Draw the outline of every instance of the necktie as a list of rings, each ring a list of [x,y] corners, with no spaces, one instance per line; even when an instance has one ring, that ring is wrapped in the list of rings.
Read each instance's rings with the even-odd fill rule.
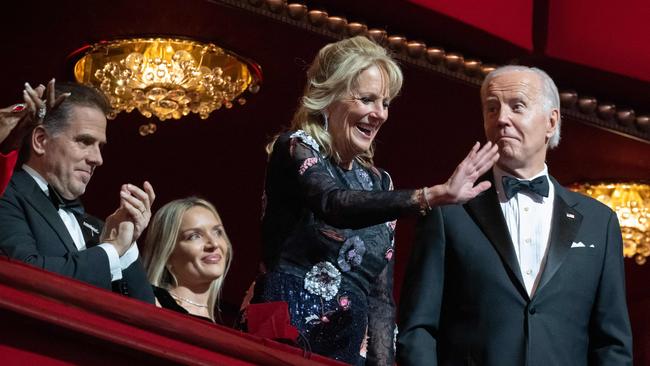
[[[80,199],[68,200],[64,198],[57,192],[55,188],[50,185],[48,187],[49,193],[49,197],[56,210],[61,209],[72,211],[73,214],[83,216],[85,211]]]
[[[545,197],[548,197],[549,193],[549,184],[548,180],[546,176],[541,176],[536,178],[532,180],[521,180],[511,177],[507,176],[503,176],[502,181],[506,198],[509,199],[513,197],[517,193],[523,190],[532,192]]]

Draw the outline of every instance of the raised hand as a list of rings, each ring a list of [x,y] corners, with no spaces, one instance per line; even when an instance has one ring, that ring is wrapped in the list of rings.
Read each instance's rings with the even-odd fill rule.
[[[42,122],[48,110],[56,108],[70,94],[66,93],[55,98],[55,81],[53,78],[46,87],[42,85],[32,88],[27,82],[23,91],[23,97],[24,103],[17,104],[0,110],[0,151],[5,153],[19,148],[26,135],[29,134],[34,127]],[[48,99],[42,100],[44,92]]]
[[[475,185],[476,180],[489,170],[499,158],[498,147],[490,142],[488,142],[482,147],[478,141],[472,148],[469,153],[465,158],[456,168],[452,175],[444,184],[435,186],[429,189],[430,195],[426,198],[431,206],[449,204],[464,203],[475,197],[482,192],[490,188],[491,184],[489,181],[482,181]]]
[[[17,149],[18,147],[16,142],[20,139],[13,136],[8,139],[11,134],[20,124],[20,122],[26,120],[26,115],[25,106],[18,104],[6,108],[0,109],[0,143],[2,146],[1,152],[5,153]],[[26,123],[22,123],[23,127]],[[14,135],[18,135],[15,132]]]
[[[57,97],[55,91],[55,79],[51,79],[48,83],[45,91],[46,97],[46,106],[47,110],[51,110],[55,108],[61,104],[67,97],[71,95],[70,93],[63,93]]]

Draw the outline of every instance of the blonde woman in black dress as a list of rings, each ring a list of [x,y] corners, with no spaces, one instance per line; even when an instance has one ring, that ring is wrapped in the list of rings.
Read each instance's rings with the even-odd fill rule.
[[[221,289],[232,259],[232,246],[227,236],[220,217],[214,206],[206,200],[194,197],[190,197],[169,202],[157,211],[149,226],[143,256],[144,263],[149,280],[154,287],[157,305],[165,308],[199,317],[214,322],[220,322],[217,306]]]

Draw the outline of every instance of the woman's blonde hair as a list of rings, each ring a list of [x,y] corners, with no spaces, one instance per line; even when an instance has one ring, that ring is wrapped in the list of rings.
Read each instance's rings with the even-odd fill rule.
[[[307,71],[307,82],[297,110],[294,115],[290,127],[290,131],[304,130],[316,140],[321,148],[321,153],[328,157],[332,157],[339,163],[341,159],[338,152],[334,149],[330,134],[326,129],[323,113],[332,103],[350,95],[355,88],[359,75],[370,67],[375,66],[379,68],[384,77],[389,99],[393,99],[400,91],[403,81],[403,76],[401,70],[395,61],[383,47],[363,36],[358,36],[329,44],[322,48]],[[368,151],[357,157],[357,161],[367,166],[373,166],[374,145]],[[271,153],[277,136],[266,146],[267,153]]]
[[[188,197],[171,201],[158,210],[149,224],[144,250],[142,256],[148,279],[152,285],[167,289],[177,286],[176,279],[167,266],[169,259],[174,250],[179,239],[179,232],[184,214],[193,207],[203,207],[215,215],[219,222],[223,223],[215,207],[209,201],[196,197]],[[224,229],[224,237],[227,244],[226,260],[224,274],[210,284],[208,303],[208,309],[211,320],[215,321],[215,308],[218,303],[222,287],[233,257],[233,249],[229,239]]]

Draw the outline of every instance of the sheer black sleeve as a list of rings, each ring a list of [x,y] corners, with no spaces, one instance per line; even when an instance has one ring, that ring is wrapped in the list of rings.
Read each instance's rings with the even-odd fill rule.
[[[393,220],[408,213],[415,213],[419,211],[419,203],[411,197],[415,196],[413,190],[379,191],[350,190],[340,184],[334,177],[335,172],[313,146],[299,138],[290,138],[284,141],[278,140],[274,149],[274,153],[277,157],[287,162],[286,166],[288,174],[292,174],[297,182],[297,189],[307,205],[316,215],[332,226],[343,228],[359,228],[374,225]]]
[[[393,298],[393,276],[394,260],[391,260],[386,266],[370,289],[368,300],[369,309],[368,314],[368,343],[366,359],[366,365],[393,365],[395,356],[394,352],[395,322],[395,306]]]

